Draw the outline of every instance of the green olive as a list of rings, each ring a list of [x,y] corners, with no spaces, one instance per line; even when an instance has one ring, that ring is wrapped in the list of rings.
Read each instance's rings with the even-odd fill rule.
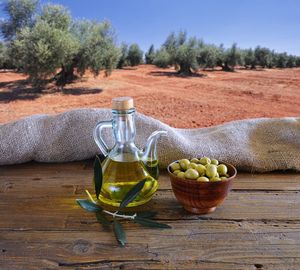
[[[220,164],[219,163],[219,161],[215,159],[211,159],[211,164],[216,165]]]
[[[189,169],[185,172],[185,177],[189,179],[197,179],[199,176],[199,174],[197,170],[191,168]]]
[[[214,177],[210,178],[210,181],[214,182],[219,181],[221,181],[221,178],[217,177]]]
[[[202,157],[199,162],[200,162],[200,164],[204,165],[212,163],[211,162],[211,160],[207,157]]]
[[[180,171],[177,175],[177,177],[181,178],[185,178],[185,173],[181,171],[181,173]]]
[[[198,165],[199,164],[193,163],[191,162],[187,167],[187,169],[192,168],[192,169],[196,169]]]
[[[196,168],[197,172],[198,170],[199,175],[201,175],[201,176],[205,175],[206,169],[207,168],[203,165],[202,164],[198,164]]]
[[[170,166],[173,172],[177,170],[180,170],[181,169],[180,164],[176,162],[177,163],[172,163]]]
[[[208,164],[206,166],[206,176],[209,176],[207,177],[212,178],[216,176],[217,174],[217,167],[216,165]]]
[[[228,178],[224,176],[220,177],[221,180],[227,180]]]
[[[221,176],[225,176],[226,175],[228,170],[226,165],[222,164],[221,164],[217,166],[217,170],[218,172]]]
[[[188,169],[188,164],[189,166],[190,162],[188,159],[181,159],[179,162],[181,169],[186,170]]]
[[[197,181],[202,182],[209,182],[209,179],[206,177],[202,176],[198,178],[197,177]]]
[[[172,172],[177,175],[177,174],[181,172],[181,170],[176,170]]]
[[[196,163],[199,163],[199,159],[195,158],[192,158],[190,161],[190,162],[198,164]]]

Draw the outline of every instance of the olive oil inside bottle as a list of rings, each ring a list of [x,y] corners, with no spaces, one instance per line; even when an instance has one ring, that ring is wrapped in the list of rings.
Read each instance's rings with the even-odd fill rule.
[[[154,179],[158,179],[159,175],[159,169],[158,160],[148,160],[145,162],[143,162],[146,169],[149,173]]]
[[[100,201],[106,204],[113,206],[118,207],[122,200],[129,190],[139,182],[146,179],[146,181],[143,188],[133,202],[127,205],[130,207],[137,206],[145,203],[150,200],[153,194],[157,189],[158,185],[157,180],[152,177],[148,172],[145,167],[142,161],[118,161],[108,158],[103,161],[102,165],[104,173],[103,178],[103,183],[100,196]]]

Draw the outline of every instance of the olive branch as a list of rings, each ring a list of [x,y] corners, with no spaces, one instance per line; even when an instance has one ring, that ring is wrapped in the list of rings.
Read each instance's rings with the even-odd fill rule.
[[[124,197],[117,211],[113,212],[103,209],[86,189],[86,193],[89,199],[76,199],[76,202],[86,211],[95,213],[97,221],[102,224],[103,228],[106,230],[113,228],[114,233],[118,242],[120,246],[125,246],[126,242],[126,234],[121,223],[118,221],[122,219],[126,219],[134,222],[146,227],[159,228],[165,229],[167,228],[171,228],[169,225],[162,223],[157,222],[152,219],[157,213],[152,211],[147,211],[131,213],[132,214],[121,212],[125,207],[137,197],[144,186],[146,179],[144,179],[131,188]],[[96,198],[98,201],[101,190],[103,177],[101,163],[100,159],[97,155],[94,162],[94,181]],[[112,216],[112,219],[108,219],[106,215]]]

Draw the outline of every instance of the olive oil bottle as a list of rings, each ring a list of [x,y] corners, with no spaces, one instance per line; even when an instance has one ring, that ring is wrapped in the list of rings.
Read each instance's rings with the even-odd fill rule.
[[[103,178],[101,191],[99,199],[102,203],[113,206],[118,207],[129,190],[138,183],[146,179],[144,186],[135,200],[128,204],[127,207],[137,206],[148,202],[152,197],[158,187],[157,179],[159,174],[157,154],[157,139],[166,134],[166,131],[156,131],[151,134],[148,139],[144,150],[139,150],[134,143],[136,133],[135,122],[135,110],[132,98],[127,97],[113,99],[112,109],[113,119],[108,121],[103,121],[97,124],[94,130],[94,139],[103,154],[106,158],[102,163]],[[109,150],[107,145],[102,137],[102,129],[108,127],[112,128],[115,141],[114,146]]]
[[[139,182],[147,178],[143,188],[140,193],[133,202],[127,206],[135,206],[143,204],[150,200],[152,196],[157,189],[158,185],[157,180],[152,177],[147,171],[142,161],[122,162],[113,160],[109,158],[103,162],[103,169],[105,173],[103,176],[103,186],[100,195],[100,199],[103,203],[108,204],[114,206],[119,206],[119,205],[129,190]]]

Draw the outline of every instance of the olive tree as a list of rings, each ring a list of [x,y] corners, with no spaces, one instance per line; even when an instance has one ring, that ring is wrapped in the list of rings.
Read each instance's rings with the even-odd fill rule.
[[[246,49],[242,51],[244,62],[245,69],[246,68],[255,69],[257,64],[254,52],[252,48],[248,49]]]
[[[128,45],[126,43],[122,43],[120,47],[120,55],[119,60],[117,66],[117,68],[124,68],[122,67],[127,66],[129,65],[128,60]]]
[[[145,60],[146,64],[153,64],[153,63],[155,56],[155,51],[153,43],[149,48],[150,49],[146,52],[145,56]]]
[[[79,49],[73,60],[72,73],[76,67],[82,76],[88,68],[95,76],[98,75],[101,70],[105,70],[105,74],[109,75],[113,69],[117,67],[120,55],[120,51],[117,47],[115,43],[115,35],[110,23],[106,22],[98,23],[100,22],[84,21],[80,21],[74,24],[71,31],[76,38],[77,42],[79,45]]]
[[[259,65],[264,68],[270,66],[272,62],[272,54],[270,49],[263,47],[257,46],[254,52],[257,65]]]
[[[287,53],[285,52],[283,53],[279,53],[277,56],[277,60],[276,67],[281,68],[285,68],[287,67],[288,57]]]
[[[195,38],[191,38],[187,39],[186,32],[181,31],[176,35],[175,33],[171,33],[163,44],[161,49],[161,53],[157,55],[155,59],[155,63],[158,63],[157,58],[159,55],[162,60],[162,55],[164,60],[169,60],[168,65],[174,65],[176,69],[177,69],[179,73],[188,75],[197,70],[198,68],[198,64],[197,59],[199,47],[198,46],[198,40]]]
[[[168,53],[169,57],[169,64],[172,65],[178,65],[178,63],[176,63],[176,55],[178,51],[178,48],[183,45],[186,41],[186,32],[180,31],[177,36],[173,31],[169,36],[168,36],[162,46]]]
[[[190,38],[189,40],[184,42],[180,45],[178,47],[176,51],[175,58],[175,63],[178,67],[178,71],[179,73],[188,75],[192,73],[193,71],[197,71],[199,66],[198,65],[197,59],[198,51],[197,40],[194,38]]]
[[[39,21],[31,29],[27,27],[22,29],[13,43],[12,47],[16,59],[14,64],[23,69],[24,73],[29,74],[29,79],[34,85],[39,86],[43,85],[49,77],[53,77],[56,73],[58,68],[63,68],[66,66],[71,65],[72,61],[78,50],[78,45],[74,37],[70,33],[51,27],[47,22]]]
[[[5,58],[6,48],[3,42],[0,42],[0,69],[6,68],[4,67],[5,65]]]
[[[28,75],[30,80],[34,84],[39,86],[45,83],[50,79],[54,79],[58,85],[63,85],[73,80],[77,77],[76,70],[81,77],[87,69],[90,69],[94,75],[98,75],[101,70],[105,70],[107,75],[116,67],[119,57],[119,50],[115,44],[115,36],[113,30],[108,22],[95,22],[84,20],[73,22],[68,10],[60,5],[47,4],[41,7],[41,12],[35,15],[36,19],[34,25],[24,27],[18,31],[13,41],[11,41],[11,50],[14,57],[14,63]]]
[[[296,67],[300,67],[300,57],[298,56],[296,56]]]
[[[139,44],[134,43],[129,46],[128,52],[127,59],[131,67],[132,66],[136,66],[142,63],[143,61],[143,52],[138,45]]]
[[[170,61],[170,56],[166,49],[167,48],[162,48],[156,52],[155,55],[153,62],[153,64],[161,68],[166,68],[170,65],[171,59]]]
[[[287,62],[286,67],[291,68],[296,67],[296,63],[297,59],[296,56],[292,55],[288,55],[287,60]]]
[[[38,0],[8,0],[4,2],[3,9],[4,12],[8,18],[7,20],[2,19],[0,23],[1,33],[5,40],[9,41],[14,39],[16,35],[22,28],[33,26],[35,18],[35,12],[37,8],[38,4]]]
[[[221,64],[222,70],[227,71],[234,71],[235,67],[238,65],[243,65],[243,59],[242,54],[240,49],[238,48],[236,43],[235,42],[232,46],[225,51],[224,52],[222,57],[223,59],[223,63]]]
[[[273,50],[271,50],[269,57],[269,64],[268,62],[267,68],[271,68],[276,67],[277,60],[277,56],[278,57],[276,52]]]
[[[68,31],[70,27],[72,20],[70,13],[68,9],[61,5],[53,4],[47,4],[43,6],[42,7],[41,13],[42,14],[38,15],[38,20],[46,22],[48,25],[56,29],[59,29],[63,31]]]
[[[214,68],[216,67],[218,62],[219,48],[214,45],[202,45],[201,47],[200,45],[197,61],[200,67],[207,68]]]
[[[6,42],[0,42],[0,69],[14,69],[15,67],[10,56],[10,51],[8,46]]]

